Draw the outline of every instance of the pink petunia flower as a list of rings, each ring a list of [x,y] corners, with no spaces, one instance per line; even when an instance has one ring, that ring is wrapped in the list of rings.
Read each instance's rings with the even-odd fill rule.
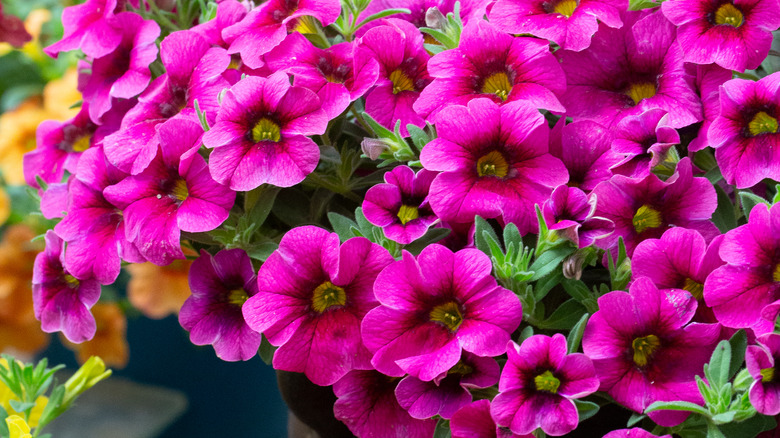
[[[686,68],[691,69],[695,74],[696,79],[695,83],[702,102],[704,119],[697,135],[688,145],[688,151],[699,151],[712,144],[708,138],[709,128],[714,120],[720,115],[720,86],[733,77],[732,71],[723,68],[715,64],[703,65],[699,65],[687,64]]]
[[[741,188],[751,187],[765,178],[780,180],[780,136],[778,119],[780,118],[780,72],[776,72],[757,81],[738,79],[730,80],[720,87],[720,115],[713,121],[707,134],[712,147],[716,149],[715,156],[726,182]]]
[[[41,321],[41,329],[49,333],[61,331],[69,341],[79,343],[90,339],[94,336],[96,329],[96,322],[89,310],[98,300],[101,292],[100,285],[95,279],[78,280],[63,268],[63,241],[50,229],[45,235],[46,249],[37,256],[35,260],[32,283],[33,287],[33,301],[35,317]]]
[[[491,24],[481,19],[464,27],[458,47],[435,55],[428,63],[428,72],[434,79],[422,92],[414,105],[415,111],[429,121],[436,121],[438,113],[449,104],[466,105],[468,101],[477,98],[489,98],[499,104],[520,100],[528,101],[536,107],[563,113],[564,109],[556,96],[562,94],[566,88],[565,76],[555,57],[551,54],[547,43],[541,40],[523,37],[514,37],[501,31]]]
[[[122,40],[122,32],[121,27],[124,23],[115,21],[118,15],[133,14],[129,12],[117,14],[118,4],[117,0],[88,0],[82,4],[66,7],[62,13],[62,21],[64,32],[62,39],[43,50],[50,56],[56,57],[59,52],[81,49],[88,57],[97,58],[104,56],[115,50]]]
[[[542,204],[541,211],[547,225],[548,229],[569,240],[580,248],[592,245],[595,240],[605,237],[614,230],[614,225],[610,220],[594,216],[597,200],[595,195],[587,195],[578,188],[561,185],[554,190],[549,199]]]
[[[443,221],[471,222],[476,214],[488,218],[502,217],[505,222],[515,223],[522,234],[534,232],[538,226],[533,204],[541,204],[548,198],[553,188],[569,180],[562,162],[548,153],[548,141],[549,129],[542,115],[529,102],[517,101],[500,106],[487,98],[470,100],[467,107],[455,105],[443,109],[437,127],[438,137],[426,145],[420,156],[423,166],[427,169],[441,172],[431,184],[429,201],[434,211]]]
[[[622,13],[623,27],[614,30],[602,23],[594,36],[589,48],[579,52],[560,50],[556,54],[566,75],[567,91],[560,99],[566,109],[566,116],[575,118],[593,120],[610,127],[624,116],[639,114],[649,109],[659,108],[669,112],[669,124],[674,127],[683,127],[702,120],[701,103],[693,88],[693,78],[684,67],[682,49],[675,38],[676,32],[674,25],[667,20],[660,11],[627,11]]]
[[[387,238],[402,244],[408,244],[423,236],[431,225],[438,219],[429,206],[428,195],[430,185],[437,173],[428,170],[422,169],[415,174],[413,170],[407,166],[399,166],[384,175],[385,183],[373,186],[366,193],[362,208],[366,219],[374,225],[382,228]]]
[[[191,28],[192,31],[202,36],[209,45],[222,47],[227,49],[229,45],[223,38],[222,34],[224,29],[242,20],[247,15],[248,11],[245,5],[235,0],[223,0],[218,3],[216,17],[204,23],[201,23]]]
[[[599,21],[612,28],[620,28],[623,24],[619,13],[628,9],[628,2],[624,0],[557,0],[553,1],[539,0],[498,0],[490,10],[489,18],[499,29],[512,34],[529,34],[552,41],[565,50],[580,51],[590,46],[592,36],[597,31]]]
[[[233,190],[248,191],[266,183],[282,187],[289,187],[300,182],[314,170],[319,160],[319,148],[307,135],[324,133],[328,122],[327,116],[321,108],[321,101],[314,92],[306,88],[291,86],[287,74],[283,72],[276,72],[267,78],[247,77],[226,91],[215,125],[203,136],[204,145],[215,150],[210,153],[209,168],[213,177],[222,184],[229,185]]]
[[[615,136],[612,143],[612,148],[614,152],[621,154],[625,157],[619,165],[612,167],[612,173],[635,178],[643,178],[648,176],[653,168],[665,159],[669,150],[675,145],[680,143],[680,137],[676,129],[668,125],[668,117],[666,111],[659,109],[652,109],[636,115],[627,116],[620,121],[614,129]]]
[[[655,401],[681,400],[700,404],[704,404],[693,376],[702,373],[702,366],[708,361],[721,332],[718,324],[689,323],[696,310],[696,300],[689,294],[673,290],[660,291],[653,284],[651,279],[643,277],[632,283],[629,292],[615,291],[605,294],[598,299],[599,310],[590,317],[583,336],[583,351],[593,361],[600,383],[599,390],[606,392],[622,405],[636,412],[642,412]],[[668,427],[678,424],[688,416],[686,411],[653,411],[649,415],[657,424]]]
[[[727,69],[741,71],[757,68],[769,52],[772,42],[772,32],[780,26],[780,1],[776,0],[676,0],[662,3],[661,8],[664,15],[678,27],[678,39],[685,52],[684,61],[699,64],[716,64]]]
[[[243,313],[249,327],[264,334],[272,345],[279,346],[274,355],[273,364],[275,369],[304,373],[313,383],[323,386],[332,385],[353,369],[363,370],[371,368],[370,361],[371,356],[361,340],[360,323],[366,313],[378,304],[371,289],[378,273],[393,260],[388,251],[364,238],[352,238],[340,245],[336,234],[314,226],[293,228],[284,235],[277,250],[267,259],[258,272],[259,291],[244,304]]]
[[[358,21],[361,21],[369,16],[383,11],[389,9],[401,8],[410,10],[411,14],[394,14],[389,17],[401,19],[409,22],[417,28],[425,27],[429,27],[426,21],[426,16],[431,8],[435,8],[444,16],[454,11],[455,2],[460,1],[460,15],[464,24],[468,24],[470,21],[483,19],[488,2],[481,0],[373,0],[363,12],[359,16]],[[362,33],[377,25],[378,22],[369,22],[358,30],[358,35],[362,35]]]
[[[508,360],[502,372],[499,384],[499,393],[491,402],[491,413],[499,425],[509,427],[515,434],[528,434],[539,428],[548,435],[557,436],[563,435],[575,429],[579,421],[577,408],[572,400],[586,396],[596,391],[600,386],[593,363],[586,355],[579,353],[567,354],[566,338],[559,333],[553,336],[535,335],[527,339],[519,346],[511,341],[507,349]]]
[[[768,333],[761,336],[756,340],[758,345],[752,345],[747,347],[745,359],[747,368],[754,380],[749,391],[749,398],[751,403],[760,414],[772,416],[780,414],[780,386],[776,372],[776,364],[780,359],[780,334],[774,333]]]
[[[530,434],[518,435],[514,433],[507,427],[497,426],[490,412],[490,400],[486,399],[481,399],[463,407],[454,414],[450,422],[450,427],[453,438],[534,438],[536,435]]]
[[[611,145],[614,135],[612,131],[595,122],[587,120],[581,120],[566,124],[566,118],[562,117],[551,130],[549,150],[551,155],[561,160],[567,169],[569,176],[568,185],[589,192],[599,183],[610,179],[613,174],[610,168],[618,164],[624,159],[622,155],[613,151]]]
[[[195,232],[204,232],[213,230],[227,218],[236,196],[235,192],[213,180],[210,175],[205,160],[196,152],[202,130],[199,124],[188,120],[176,119],[161,126],[159,132],[161,144],[160,152],[142,173],[128,177],[104,190],[104,197],[123,211],[127,239],[135,244],[143,256],[151,262],[160,265],[166,265],[177,259],[184,259],[180,243],[180,231]]]
[[[374,292],[381,305],[368,313],[361,324],[363,341],[374,354],[371,363],[377,370],[391,376],[401,376],[407,373],[424,381],[429,381],[449,370],[460,360],[463,350],[482,357],[492,357],[505,353],[510,334],[518,326],[522,317],[522,308],[519,299],[507,289],[499,286],[491,275],[492,265],[489,258],[476,249],[465,249],[454,253],[444,246],[433,244],[426,247],[416,258],[405,251],[402,259],[391,264],[380,273],[374,285]]]
[[[639,428],[633,428],[629,429],[623,429],[615,430],[605,434],[603,438],[674,438],[668,434],[660,436],[655,435],[643,429]]]
[[[259,290],[250,257],[241,249],[236,248],[222,251],[213,256],[202,250],[199,258],[194,261],[189,271],[189,283],[192,294],[184,303],[179,313],[179,321],[183,328],[190,332],[190,341],[196,345],[205,345],[212,344],[218,357],[226,361],[248,360],[256,356],[261,342],[261,334],[251,329],[245,321],[242,311],[243,304]]]

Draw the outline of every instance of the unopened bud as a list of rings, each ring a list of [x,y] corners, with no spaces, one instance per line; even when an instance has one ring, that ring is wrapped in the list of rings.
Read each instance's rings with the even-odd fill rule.
[[[443,29],[448,20],[446,18],[438,8],[434,6],[429,8],[426,12],[425,18],[426,26],[430,28],[439,30]]]
[[[385,141],[380,139],[370,138],[365,138],[361,143],[361,148],[364,154],[372,160],[377,160],[383,152],[391,150],[390,145]]]
[[[107,370],[105,364],[101,358],[96,356],[92,356],[65,382],[65,394],[63,400],[63,405],[67,406],[77,397],[82,393],[89,389],[102,380],[110,376],[113,371]]]

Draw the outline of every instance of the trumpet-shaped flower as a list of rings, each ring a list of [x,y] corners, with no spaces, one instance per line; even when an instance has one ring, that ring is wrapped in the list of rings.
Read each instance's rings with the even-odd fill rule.
[[[370,353],[363,344],[360,334],[360,322],[369,310],[377,305],[372,289],[374,281],[379,272],[392,261],[392,256],[382,247],[364,238],[352,238],[340,245],[338,236],[318,227],[307,226],[292,229],[284,235],[277,250],[267,259],[258,272],[258,293],[247,300],[243,307],[244,317],[249,327],[264,334],[272,345],[280,346],[274,355],[273,364],[276,369],[304,373],[313,383],[324,386],[332,385],[353,369],[370,369]]]
[[[117,16],[122,14],[117,14],[118,0],[88,0],[82,4],[66,7],[62,13],[62,23],[64,30],[64,34],[61,40],[45,48],[44,51],[51,56],[57,56],[58,52],[80,49],[88,56],[95,58],[107,55],[119,45],[122,39],[121,26],[117,26]]]
[[[518,435],[514,433],[507,427],[497,426],[490,412],[491,406],[490,400],[485,399],[481,399],[463,407],[454,414],[450,422],[452,438],[534,438],[535,435],[531,434]]]
[[[776,375],[776,365],[780,360],[780,335],[775,333],[768,333],[761,336],[756,340],[758,345],[748,346],[745,357],[747,368],[754,380],[749,391],[749,400],[759,413],[771,416],[780,414],[780,381]]]
[[[624,158],[613,150],[611,145],[614,134],[606,127],[592,121],[580,120],[566,124],[566,118],[562,117],[555,125],[551,131],[549,148],[550,154],[562,161],[569,173],[569,180],[567,185],[589,192],[600,182],[608,180],[612,175],[610,168],[617,164]]]
[[[615,137],[612,143],[612,148],[614,152],[621,154],[625,157],[620,164],[612,168],[612,173],[624,175],[634,178],[645,178],[653,168],[666,158],[668,151],[676,144],[680,144],[680,136],[674,128],[668,125],[668,118],[664,110],[652,109],[637,115],[627,116],[620,121],[615,128]]]
[[[578,188],[561,185],[554,190],[549,200],[545,201],[542,207],[542,213],[549,230],[553,231],[582,248],[589,246],[597,239],[604,237],[613,231],[614,225],[610,220],[594,216],[597,200],[595,195],[588,196]]]

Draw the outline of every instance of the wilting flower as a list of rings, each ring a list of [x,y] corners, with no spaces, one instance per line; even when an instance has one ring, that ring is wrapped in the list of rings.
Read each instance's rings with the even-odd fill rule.
[[[242,311],[242,306],[249,298],[257,293],[258,288],[255,273],[249,256],[240,248],[220,251],[213,256],[202,250],[200,256],[192,265],[189,276],[189,283],[192,294],[183,305],[179,314],[179,320],[183,328],[190,332],[190,339],[194,345],[213,345],[217,356],[226,361],[248,360],[256,355],[261,341],[261,335],[246,324]]]
[[[680,400],[703,404],[694,376],[701,373],[702,368],[719,340],[720,328],[718,324],[689,323],[696,310],[697,304],[691,295],[673,290],[660,291],[653,284],[651,279],[642,277],[632,283],[629,292],[615,291],[605,294],[598,299],[599,310],[589,318],[583,337],[583,349],[585,354],[592,359],[600,382],[599,390],[607,392],[619,403],[636,412],[643,412],[652,402]],[[649,417],[661,426],[673,426],[684,420],[688,412],[662,411],[650,412]]]
[[[508,290],[498,285],[491,275],[492,265],[489,258],[478,249],[465,249],[454,253],[445,247],[437,244],[430,244],[416,258],[405,251],[403,258],[391,264],[380,273],[374,285],[374,293],[381,304],[366,315],[361,326],[364,343],[374,353],[371,363],[379,371],[392,376],[402,376],[405,372],[424,381],[430,381],[455,366],[464,351],[483,357],[493,357],[505,353],[511,332],[520,324],[522,309],[519,299]]]
[[[621,154],[625,157],[620,164],[612,168],[612,173],[624,175],[634,178],[643,178],[649,175],[650,171],[667,157],[668,151],[676,144],[680,144],[680,137],[676,129],[668,125],[668,118],[665,111],[660,109],[651,109],[640,114],[624,117],[614,129],[614,139],[612,143],[612,148],[614,152]]]
[[[775,0],[676,0],[662,4],[661,10],[666,17],[678,27],[678,39],[685,53],[684,61],[699,64],[707,64],[714,63],[727,69],[740,71],[757,68],[769,52],[772,42],[772,32],[780,26],[780,2]]]
[[[373,224],[382,228],[387,238],[403,244],[408,244],[423,236],[431,225],[438,219],[430,208],[427,197],[430,185],[437,174],[423,168],[415,174],[413,170],[407,166],[399,166],[384,175],[385,183],[373,186],[366,193],[362,208],[366,219]]]
[[[305,135],[322,134],[326,128],[328,119],[316,94],[306,88],[291,86],[287,74],[279,71],[266,78],[247,77],[226,91],[215,125],[202,137],[206,146],[214,149],[211,153],[209,161],[210,172],[216,180],[234,190],[248,191],[266,183],[286,188],[299,183],[315,168],[319,160],[319,147]]]
[[[771,416],[780,414],[780,381],[776,375],[776,364],[780,359],[780,335],[775,333],[767,333],[756,340],[758,345],[747,346],[747,351],[745,356],[747,368],[754,380],[749,391],[749,400],[759,413]]]
[[[554,190],[549,200],[545,201],[542,207],[542,213],[548,229],[569,240],[580,248],[590,246],[595,240],[606,236],[614,230],[614,225],[610,220],[594,216],[597,204],[596,195],[587,195],[578,188],[561,185]]]
[[[568,171],[569,177],[568,185],[589,192],[600,182],[608,180],[612,175],[610,168],[617,164],[624,159],[621,155],[612,150],[611,144],[614,135],[611,130],[595,122],[587,120],[581,120],[566,124],[566,118],[562,117],[555,125],[551,131],[549,148],[550,154],[562,161]]]
[[[596,391],[600,385],[592,362],[586,355],[579,353],[567,354],[566,338],[560,334],[552,336],[534,335],[524,341],[520,347],[512,341],[507,349],[509,359],[503,370],[499,384],[499,393],[492,401],[491,412],[498,425],[509,427],[515,434],[528,434],[540,427],[547,435],[558,436],[563,435],[575,429],[579,421],[577,408],[572,399],[584,397]]]
[[[686,126],[702,120],[701,103],[693,88],[692,78],[684,67],[682,49],[675,38],[675,27],[658,11],[645,10],[641,11],[627,11],[622,14],[623,28],[613,29],[602,23],[594,36],[590,47],[580,52],[562,50],[556,52],[567,78],[567,89],[561,100],[566,110],[566,116],[581,119],[595,120],[606,126],[610,126],[624,116],[638,114],[652,108],[659,108],[668,111],[670,125],[676,127]]]
[[[100,284],[94,279],[79,280],[63,269],[63,241],[50,229],[45,235],[46,249],[36,257],[32,281],[33,285],[33,300],[35,315],[41,322],[41,329],[48,333],[60,331],[72,342],[82,342],[93,337],[96,330],[95,320],[89,309],[97,302],[101,291]]]
[[[730,184],[736,184],[737,188],[745,188],[753,186],[765,178],[780,180],[780,132],[778,132],[780,113],[780,72],[776,72],[757,81],[738,79],[733,79],[722,85],[720,95],[720,115],[713,121],[708,133],[708,138],[712,147],[716,149],[715,156],[726,182]]]
[[[423,166],[427,169],[441,172],[431,184],[429,200],[434,212],[445,221],[471,222],[476,214],[488,218],[501,217],[506,222],[516,223],[522,235],[534,231],[537,226],[534,204],[540,204],[546,200],[554,187],[567,182],[567,174],[562,162],[548,153],[549,129],[543,117],[534,106],[522,100],[500,106],[486,98],[470,100],[467,107],[456,105],[443,109],[437,127],[438,137],[426,145],[420,156]]]
[[[769,209],[763,204],[759,204],[751,210],[748,223],[726,233],[718,254],[727,264],[716,269],[708,276],[704,285],[704,299],[708,306],[712,307],[717,318],[724,326],[736,328],[752,327],[757,334],[762,334],[773,330],[775,318],[780,311],[780,225],[777,218],[780,214],[780,205],[776,204]]]
[[[489,18],[499,29],[512,34],[529,34],[553,41],[565,50],[580,51],[590,46],[592,35],[597,31],[599,21],[612,28],[622,27],[620,12],[628,9],[628,2],[624,0],[558,0],[554,1],[532,0],[499,0],[490,9]]]
[[[631,256],[637,244],[646,238],[659,238],[667,228],[674,226],[697,230],[709,241],[720,233],[710,219],[717,206],[716,193],[708,179],[693,177],[691,160],[686,157],[679,162],[675,174],[664,182],[652,173],[642,179],[633,179],[618,174],[608,181],[599,184],[593,191],[598,197],[596,215],[611,220],[615,225],[615,232],[606,238],[598,240],[596,246],[613,251],[613,258],[617,253],[618,238],[623,237],[628,255]]]
[[[249,327],[264,334],[272,345],[280,346],[273,356],[274,369],[304,373],[313,383],[324,386],[331,385],[353,369],[370,369],[370,354],[361,340],[360,323],[366,313],[377,304],[372,288],[376,275],[393,260],[388,251],[364,238],[352,238],[340,245],[338,236],[318,227],[308,226],[292,229],[284,235],[277,250],[267,259],[258,272],[259,292],[247,300],[243,307],[244,317]]]
[[[378,438],[427,438],[431,437],[436,426],[436,420],[431,419],[421,420],[411,417],[408,412],[399,405],[395,395],[395,390],[400,379],[391,377],[373,370],[352,370],[333,385],[333,390],[337,398],[333,410],[336,418],[346,424],[350,431],[357,436],[368,436]]]
[[[428,63],[428,72],[435,80],[422,91],[413,108],[426,119],[435,121],[440,110],[449,105],[466,105],[468,101],[477,98],[489,98],[499,104],[519,100],[528,101],[536,107],[559,112],[565,111],[556,96],[566,90],[565,76],[545,41],[524,37],[514,37],[499,30],[491,24],[483,20],[478,20],[464,27],[458,47],[435,55]]]
[[[485,399],[481,399],[463,407],[453,415],[450,424],[452,438],[534,438],[533,434],[518,435],[512,432],[509,428],[505,427],[497,426],[490,412],[490,400]]]
[[[375,85],[366,95],[366,112],[387,129],[392,129],[400,119],[400,134],[408,135],[407,124],[423,127],[426,122],[412,107],[422,91],[431,81],[426,68],[430,57],[424,48],[422,33],[410,23],[399,19],[384,19],[381,26],[373,27],[361,37],[358,45],[370,51],[380,66],[379,76]]]

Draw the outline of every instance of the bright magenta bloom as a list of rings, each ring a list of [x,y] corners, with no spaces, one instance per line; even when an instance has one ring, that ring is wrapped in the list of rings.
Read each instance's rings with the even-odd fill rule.
[[[492,400],[491,413],[499,425],[509,427],[515,434],[528,434],[540,427],[547,435],[558,436],[563,435],[575,429],[579,421],[576,405],[571,399],[581,398],[594,392],[600,387],[592,361],[585,355],[580,353],[567,354],[566,338],[560,334],[555,334],[552,338],[544,335],[534,335],[527,339],[519,346],[511,341],[507,350],[509,359],[503,370],[499,383],[499,394]]]
[[[780,382],[776,373],[776,365],[780,360],[780,335],[775,333],[769,333],[757,338],[757,345],[748,346],[745,359],[747,368],[754,380],[749,392],[750,401],[759,413],[771,416],[780,414]]]
[[[566,124],[566,118],[562,117],[551,130],[549,150],[550,154],[562,161],[569,173],[569,180],[567,185],[578,188],[588,193],[599,183],[610,179],[613,174],[610,169],[625,159],[623,155],[616,153],[612,148],[613,132],[606,127],[593,121],[581,120]]]
[[[455,105],[442,109],[437,127],[438,137],[426,145],[420,156],[423,166],[427,169],[441,172],[430,186],[429,201],[434,211],[444,221],[471,222],[476,214],[488,218],[501,217],[506,222],[516,223],[521,234],[535,232],[538,226],[533,204],[542,204],[549,196],[553,188],[568,181],[567,172],[562,162],[548,153],[548,141],[549,129],[543,116],[529,102],[515,101],[500,106],[486,98],[470,100],[467,107]]]
[[[668,125],[668,118],[665,111],[660,109],[651,109],[640,114],[624,117],[614,129],[615,137],[612,143],[612,148],[614,152],[621,154],[625,157],[620,164],[612,168],[612,172],[634,178],[643,178],[649,175],[652,169],[666,158],[669,149],[680,142],[680,137],[676,129]]]
[[[51,56],[56,56],[60,52],[80,49],[88,56],[95,58],[103,56],[111,52],[119,45],[122,38],[120,21],[116,20],[121,10],[117,0],[88,0],[82,4],[71,6],[64,9],[62,13],[62,22],[64,30],[64,34],[61,40],[45,48],[44,51]]]
[[[780,180],[780,121],[780,72],[776,72],[757,81],[738,79],[733,79],[722,85],[720,95],[720,114],[713,122],[707,134],[712,147],[717,150],[715,155],[725,180],[730,184],[736,184],[737,188],[745,188],[753,186],[765,178]]]
[[[561,185],[554,190],[549,199],[542,204],[541,208],[544,219],[549,229],[572,242],[580,248],[590,246],[597,239],[604,237],[613,231],[614,225],[610,220],[594,216],[597,200],[594,195],[588,196],[578,188]]]
[[[664,15],[678,27],[678,38],[685,53],[684,61],[699,64],[715,63],[727,69],[741,71],[757,68],[766,57],[772,44],[772,32],[780,26],[780,0],[675,0],[663,3],[661,8]]]
[[[289,187],[300,182],[314,170],[319,160],[319,148],[307,135],[324,133],[328,120],[317,95],[309,89],[291,86],[287,74],[283,72],[278,72],[266,78],[247,77],[227,90],[216,118],[216,123],[203,136],[203,142],[207,147],[214,148],[209,159],[209,170],[216,180],[234,190],[247,191],[266,183],[282,187]]]
[[[361,340],[360,323],[366,313],[378,304],[371,289],[378,273],[393,260],[388,251],[364,238],[352,238],[340,245],[336,234],[314,226],[293,228],[283,236],[278,248],[261,267],[258,273],[259,292],[244,303],[243,313],[249,327],[265,334],[270,343],[280,347],[274,354],[273,364],[275,369],[304,373],[313,383],[324,386],[332,385],[353,369],[371,369],[370,360],[371,356]]]
[[[402,376],[407,373],[424,381],[430,381],[451,369],[460,359],[463,350],[483,357],[495,357],[505,352],[510,335],[518,326],[522,317],[522,308],[519,299],[510,291],[498,285],[491,275],[492,267],[490,259],[481,251],[474,249],[464,249],[455,253],[438,244],[430,244],[416,258],[405,251],[403,258],[391,264],[380,273],[374,285],[374,292],[381,305],[367,313],[361,325],[364,343],[374,353],[371,363],[378,371],[391,376]]]
[[[583,337],[583,351],[592,360],[601,383],[599,389],[608,393],[619,403],[636,412],[642,412],[654,401],[682,400],[703,404],[694,376],[702,373],[702,367],[708,360],[719,338],[720,326],[716,324],[689,323],[696,310],[697,304],[690,294],[677,292],[673,290],[661,291],[656,288],[650,279],[642,277],[636,280],[630,287],[629,293],[618,291],[607,293],[598,299],[599,310],[589,318]],[[661,426],[672,426],[678,424],[687,417],[688,413],[676,411],[654,411],[648,416]]]
[[[630,429],[625,429],[615,430],[610,432],[606,434],[603,438],[673,438],[672,435],[667,434],[667,435],[658,436],[646,431],[646,430],[639,428],[634,428]]]
[[[509,428],[497,426],[490,412],[490,400],[485,399],[481,399],[463,407],[453,415],[450,424],[452,434],[452,438],[535,438],[533,434],[518,435],[513,433]]]

